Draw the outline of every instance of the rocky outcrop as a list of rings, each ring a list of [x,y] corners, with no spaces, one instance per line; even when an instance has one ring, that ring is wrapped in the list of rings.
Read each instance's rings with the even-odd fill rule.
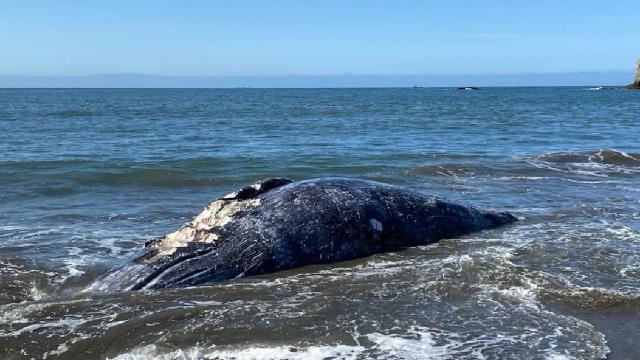
[[[629,89],[640,89],[640,60],[638,60],[637,67],[637,71],[635,77],[634,83],[631,84],[626,87]]]

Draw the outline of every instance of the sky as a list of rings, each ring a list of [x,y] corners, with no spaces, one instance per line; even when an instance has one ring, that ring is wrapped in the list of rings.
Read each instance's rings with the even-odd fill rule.
[[[502,0],[280,0],[172,1],[154,0],[66,1],[0,0],[0,75],[24,75],[37,76],[127,73],[179,76],[249,76],[371,74],[477,74],[552,73],[588,71],[633,70],[640,53],[640,3],[636,0],[548,0],[526,1]]]

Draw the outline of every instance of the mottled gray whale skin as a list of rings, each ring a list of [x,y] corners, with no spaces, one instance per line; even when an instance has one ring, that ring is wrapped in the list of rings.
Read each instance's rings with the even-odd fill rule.
[[[481,210],[447,201],[404,188],[370,181],[344,178],[322,178],[296,182],[281,177],[263,180],[212,202],[191,222],[164,237],[148,241],[140,254],[122,266],[108,272],[96,280],[87,290],[100,292],[183,287],[272,272],[313,264],[337,262],[429,243],[515,222],[516,218],[508,213]]]

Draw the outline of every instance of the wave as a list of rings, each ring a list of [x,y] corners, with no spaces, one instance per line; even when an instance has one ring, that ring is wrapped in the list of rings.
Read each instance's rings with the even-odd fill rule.
[[[481,165],[471,164],[444,163],[444,164],[421,166],[409,169],[409,173],[416,175],[437,176],[451,176],[474,175],[481,171],[488,170],[487,167]]]
[[[270,158],[245,156],[223,157],[199,157],[173,160],[139,161],[112,159],[100,161],[92,159],[78,159],[11,161],[0,162],[0,172],[4,175],[0,181],[0,185],[24,184],[30,187],[29,192],[47,196],[65,196],[74,194],[78,190],[73,186],[113,186],[176,187],[215,186],[236,185],[271,176],[286,176],[294,178],[304,178],[322,176],[356,176],[402,183],[408,176],[445,177],[464,178],[482,176],[500,180],[508,179],[543,180],[560,175],[568,181],[575,180],[572,175],[602,177],[640,173],[640,153],[628,153],[618,150],[605,149],[585,152],[561,152],[530,155],[519,157],[500,157],[469,155],[379,156],[362,156],[345,163],[334,157],[302,159],[292,157],[276,161]],[[414,165],[426,161],[425,165]]]
[[[530,155],[502,159],[491,161],[485,161],[481,159],[454,161],[437,162],[430,164],[408,168],[406,174],[417,176],[440,177],[451,177],[456,178],[484,176],[502,180],[506,179],[543,180],[560,175],[568,181],[572,181],[571,177],[566,175],[606,177],[618,174],[636,174],[640,172],[640,153],[629,153],[618,150],[608,149],[583,152],[561,152]]]
[[[536,168],[546,169],[553,172],[566,173],[577,175],[604,178],[613,176],[628,175],[635,175],[640,173],[640,154],[636,153],[627,153],[622,151],[610,149],[599,150],[586,152],[567,152],[549,153],[525,157],[524,161]]]
[[[152,344],[153,345],[142,346],[121,354],[113,358],[113,360],[128,360],[147,359],[151,358],[158,359],[233,359],[241,360],[260,359],[266,360],[271,359],[311,360],[316,359],[357,359],[359,355],[362,355],[364,348],[360,346],[353,346],[341,345],[331,346],[327,345],[321,346],[311,346],[303,348],[299,346],[258,346],[235,349],[229,349],[219,350],[214,347],[194,347],[182,350],[162,350],[159,346]]]
[[[601,149],[601,150],[582,152],[561,152],[530,156],[529,158],[551,163],[564,164],[596,163],[606,165],[614,165],[636,167],[640,167],[640,153],[627,153],[623,151],[612,149]]]
[[[57,159],[53,160],[36,160],[14,161],[0,161],[0,170],[4,172],[11,171],[17,171],[34,169],[35,170],[44,170],[65,168],[84,167],[101,164],[100,162],[86,159]]]
[[[155,344],[141,346],[117,355],[113,360],[132,360],[153,358],[158,359],[254,359],[377,359],[466,359],[486,358],[487,353],[494,355],[503,353],[498,349],[523,341],[522,337],[512,336],[481,336],[475,337],[435,328],[413,326],[407,329],[395,328],[391,330],[363,334],[353,333],[355,345],[338,344],[334,345],[316,345],[296,344],[287,346],[251,344],[242,347],[222,346],[196,346],[178,350]],[[538,350],[544,359],[564,359],[573,358],[552,344],[549,348]],[[603,358],[609,351],[605,345],[598,344],[600,348],[593,348],[582,352],[594,358]],[[562,333],[562,329],[557,329],[555,334],[549,334],[547,337],[552,339]]]
[[[197,177],[183,171],[163,169],[164,168],[134,168],[121,171],[109,172],[77,173],[68,173],[62,174],[58,177],[84,185],[102,185],[113,186],[134,185],[158,187],[186,187],[193,186],[222,185],[230,182],[222,179]]]
[[[253,171],[262,166],[260,159],[246,158],[224,158],[205,157],[180,160],[141,162],[111,160],[107,161],[100,161],[80,159],[58,160],[8,161],[0,162],[0,173],[4,173],[0,181],[0,185],[12,185],[18,183],[28,187],[31,183],[30,192],[48,196],[62,196],[74,194],[78,190],[73,187],[78,185],[97,186],[134,186],[157,187],[185,187],[235,184],[240,181],[249,182],[256,180],[256,175]],[[238,164],[253,164],[238,170]],[[46,178],[46,182],[42,182],[42,178]]]
[[[79,301],[62,314],[48,315],[60,306],[61,299],[55,297],[43,308],[22,309],[33,304],[13,304],[0,308],[7,315],[4,326],[13,325],[6,334],[16,345],[15,352],[28,340],[48,337],[50,353],[58,347],[65,357],[82,357],[86,341],[97,344],[127,333],[131,341],[114,343],[108,354],[118,359],[175,358],[198,359],[232,358],[241,359],[409,358],[474,359],[482,357],[497,358],[506,353],[519,357],[571,358],[576,357],[603,358],[609,350],[603,335],[593,326],[575,318],[551,312],[536,298],[540,287],[530,280],[526,271],[510,262],[517,252],[513,245],[534,243],[539,227],[530,225],[527,232],[520,228],[507,229],[503,239],[500,231],[478,235],[486,238],[468,238],[466,243],[453,242],[436,244],[406,253],[387,254],[332,266],[298,270],[282,274],[205,287],[154,293],[108,295],[108,301],[87,299],[85,294],[70,301]],[[79,257],[75,261],[65,262],[70,276],[74,275]],[[152,333],[161,334],[157,341],[138,344]],[[358,311],[363,303],[367,303],[367,313],[364,317]],[[504,319],[511,319],[515,326],[504,324]],[[36,336],[29,333],[30,329],[38,329]],[[249,335],[245,328],[255,329]],[[277,337],[268,334],[286,334]]]
[[[29,174],[30,175],[20,174],[13,176],[6,176],[0,183],[20,182],[24,184],[32,181],[36,183],[29,193],[47,196],[66,196],[75,194],[79,192],[73,185],[96,186],[128,186],[161,187],[172,188],[202,186],[217,186],[234,184],[235,180],[228,178],[200,177],[181,171],[162,169],[154,169],[136,168],[117,171],[89,172],[69,172],[45,175],[54,186],[43,186],[38,182],[37,175]],[[67,185],[54,185],[63,182]],[[25,194],[26,189],[22,189]]]
[[[81,158],[42,160],[38,159],[34,160],[14,161],[0,161],[0,170],[7,171],[30,170],[68,169],[81,168],[84,170],[90,170],[93,168],[112,168],[116,169],[125,168],[149,168],[182,169],[195,168],[193,169],[212,167],[245,161],[248,162],[260,160],[252,157],[244,157],[240,156],[231,158],[215,157],[206,157],[188,158],[176,160],[140,161],[135,161],[118,159],[98,160]]]
[[[623,307],[629,311],[638,311],[640,308],[640,294],[631,292],[619,291],[612,289],[592,287],[583,287],[570,284],[565,284],[566,288],[562,289],[548,288],[540,290],[540,294],[543,299],[548,299],[552,301],[562,301],[578,308],[596,310],[617,307]]]
[[[134,186],[176,188],[181,187],[238,185],[252,182],[258,179],[273,176],[282,176],[300,179],[323,176],[355,176],[390,181],[382,175],[396,176],[407,163],[415,163],[426,158],[444,161],[453,161],[464,160],[475,161],[483,157],[468,155],[438,155],[394,154],[382,156],[378,155],[360,156],[345,163],[342,158],[329,156],[325,157],[301,158],[297,156],[275,159],[265,156],[197,157],[180,159],[139,161],[116,159],[94,160],[88,158],[15,161],[0,161],[0,172],[5,175],[0,180],[0,185],[22,184],[27,196],[34,194],[49,196],[62,196],[74,194],[77,190],[76,186]]]

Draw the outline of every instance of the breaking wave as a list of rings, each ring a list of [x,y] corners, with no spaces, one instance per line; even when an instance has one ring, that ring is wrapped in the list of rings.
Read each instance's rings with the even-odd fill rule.
[[[640,153],[627,153],[619,150],[605,149],[586,152],[563,152],[518,156],[498,162],[468,161],[461,160],[456,162],[436,162],[432,164],[413,167],[408,169],[407,173],[416,176],[445,177],[457,178],[476,177],[480,176],[496,178],[502,177],[535,180],[542,180],[569,174],[580,176],[605,177],[640,173]]]
[[[533,159],[550,163],[567,164],[584,164],[593,163],[607,165],[615,165],[633,167],[640,167],[640,153],[627,153],[623,151],[611,149],[604,149],[600,150],[587,152],[566,152],[550,153],[528,157],[529,159]]]

